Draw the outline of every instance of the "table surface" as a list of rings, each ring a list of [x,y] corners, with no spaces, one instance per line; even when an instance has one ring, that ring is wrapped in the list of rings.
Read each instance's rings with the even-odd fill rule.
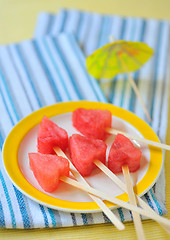
[[[43,11],[56,12],[63,7],[94,11],[94,12],[114,14],[128,16],[137,16],[149,18],[166,19],[170,20],[170,0],[141,0],[143,1],[135,0],[103,0],[97,0],[99,1],[91,0],[82,1],[78,0],[28,0],[0,0],[0,44],[5,44],[22,40],[32,38],[38,13]],[[125,224],[125,231],[119,231],[111,224],[104,224],[76,227],[72,227],[53,229],[40,229],[26,230],[0,229],[0,239],[11,239],[15,240],[26,239],[39,239],[43,240],[48,239],[52,240],[81,239],[115,239],[136,239],[136,236],[133,224],[130,222]],[[170,239],[170,236],[155,222],[151,220],[145,220],[143,223],[146,239]],[[170,218],[170,174],[167,173],[170,172],[170,164],[167,162],[170,157],[170,152],[167,152],[165,158],[166,188],[166,200],[168,213],[166,217]],[[170,145],[170,123],[169,123],[166,142]],[[168,117],[170,120],[170,112]]]

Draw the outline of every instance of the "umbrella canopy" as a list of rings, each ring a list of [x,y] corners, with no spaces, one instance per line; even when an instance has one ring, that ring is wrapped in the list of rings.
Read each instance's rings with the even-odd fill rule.
[[[153,49],[146,44],[141,42],[136,42],[120,40],[108,44],[98,49],[91,55],[86,59],[87,68],[88,72],[96,78],[112,78],[120,73],[125,73],[128,75],[128,79],[140,102],[146,115],[148,120],[151,122],[151,118],[138,89],[135,82],[131,76],[130,72],[138,70],[153,54]]]
[[[110,43],[98,49],[91,55],[86,59],[87,66],[88,72],[96,78],[98,79],[101,78],[112,78],[118,74],[121,73],[129,72],[138,70],[152,55],[153,53],[153,49],[148,46],[147,44],[140,42],[136,42],[120,40],[112,43]]]

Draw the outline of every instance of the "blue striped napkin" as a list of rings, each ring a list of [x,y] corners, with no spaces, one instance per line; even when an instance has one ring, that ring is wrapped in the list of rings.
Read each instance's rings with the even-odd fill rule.
[[[62,10],[58,15],[41,14],[38,21],[36,31],[37,40],[32,40],[0,47],[0,106],[1,110],[0,127],[0,142],[1,148],[6,137],[14,125],[21,119],[40,107],[53,104],[57,102],[82,99],[107,102],[95,79],[87,74],[85,64],[85,58],[77,43],[71,34],[54,35],[56,38],[48,37],[42,38],[53,26],[58,24],[59,32],[63,31],[66,22],[66,18],[57,18],[63,13],[70,15],[72,13],[66,10]],[[38,204],[26,197],[15,188],[8,179],[2,167],[2,163],[0,160],[0,227],[7,228],[29,228],[60,227],[93,224],[110,222],[103,213],[83,214],[85,213],[66,213],[48,208]],[[145,100],[152,113],[153,121],[152,126],[163,142],[165,140],[167,124],[168,104],[168,79],[165,64],[167,60],[167,53],[168,41],[165,35],[170,33],[166,29],[167,24],[163,24],[163,28],[165,32],[159,37],[164,39],[164,46],[159,53],[160,58],[156,57],[144,70],[137,74],[136,78],[140,91],[144,91]],[[135,112],[144,119],[140,104],[136,101],[135,97],[127,83],[125,79],[121,79],[112,82],[112,93],[109,101],[116,105],[118,105]],[[143,198],[155,211],[161,215],[166,214],[165,201],[165,186],[164,169],[157,183]],[[128,221],[132,219],[130,211],[119,208],[113,212],[123,221]],[[73,11],[76,15],[83,14],[81,22],[84,26],[87,13],[77,11]],[[74,17],[69,20],[67,24],[76,26]],[[85,49],[84,45],[82,41],[80,46]],[[72,32],[70,25],[66,28]],[[154,104],[150,102],[157,103],[157,109]],[[81,33],[82,39],[86,39]],[[107,87],[104,83],[104,90]],[[141,78],[146,80],[141,82]],[[108,92],[106,91],[106,95],[108,98]],[[104,16],[97,15],[99,18]],[[99,37],[94,35],[93,38]],[[89,43],[91,38],[89,35]],[[81,27],[79,32],[82,32]],[[102,88],[103,84],[101,79]],[[154,67],[159,66],[159,68]]]

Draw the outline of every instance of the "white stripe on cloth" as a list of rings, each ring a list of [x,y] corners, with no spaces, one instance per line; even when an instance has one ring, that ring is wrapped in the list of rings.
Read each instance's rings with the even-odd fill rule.
[[[56,14],[58,15],[54,17],[54,20],[50,30],[49,29],[49,34],[55,35],[61,32],[62,30],[63,25],[64,23],[65,15],[65,11],[63,10],[61,11],[58,12],[60,13]],[[44,26],[41,27],[44,28]],[[44,36],[43,34],[42,36]]]
[[[58,50],[57,52],[56,49],[56,45],[55,47],[54,42],[47,38],[47,39],[44,40],[44,43],[46,42],[46,45],[48,45],[49,50],[51,53],[52,57],[50,58],[46,51],[46,53],[44,49],[44,53],[46,54],[46,58],[47,59],[48,57],[50,62],[51,68],[51,72],[54,72],[56,75],[55,70],[58,65],[58,68],[62,74],[63,80],[68,89],[70,89],[69,94],[70,97],[69,98],[76,100],[80,99],[79,98],[77,93],[74,87],[74,85],[72,81],[70,81],[70,77],[65,66],[64,61],[59,54]],[[44,48],[44,44],[43,45],[41,40],[40,42],[39,40],[39,44],[41,47],[41,44],[43,49]],[[65,93],[67,99],[68,101],[68,95]]]
[[[45,12],[40,14],[39,13],[36,24],[37,34],[36,32],[37,36],[38,37],[42,38],[40,37],[43,36],[47,34],[47,30],[49,25],[50,18],[50,14]],[[42,24],[43,27],[42,27],[38,24]]]

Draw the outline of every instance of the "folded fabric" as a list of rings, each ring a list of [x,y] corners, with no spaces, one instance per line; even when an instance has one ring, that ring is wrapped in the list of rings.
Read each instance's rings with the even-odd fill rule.
[[[169,72],[168,68],[169,58],[169,49],[170,45],[169,38],[170,31],[169,22],[165,20],[146,19],[142,18],[126,17],[115,15],[104,15],[96,13],[81,11],[74,9],[61,9],[57,14],[41,13],[38,16],[37,22],[34,35],[37,38],[41,37],[47,34],[55,37],[59,32],[73,32],[75,35],[77,40],[85,55],[87,56],[100,47],[109,42],[110,36],[113,36],[116,40],[123,39],[129,41],[139,41],[144,42],[154,49],[154,55],[139,71],[132,74],[135,81],[146,106],[149,111],[152,121],[150,125],[159,137],[162,142],[165,142],[167,129],[169,101]],[[109,82],[104,79],[99,80],[100,85],[108,101],[113,104],[131,111],[144,120],[147,121],[143,110],[130,85],[127,80],[126,76],[119,75]],[[165,182],[164,169],[153,189],[153,195],[160,204],[165,204]]]

